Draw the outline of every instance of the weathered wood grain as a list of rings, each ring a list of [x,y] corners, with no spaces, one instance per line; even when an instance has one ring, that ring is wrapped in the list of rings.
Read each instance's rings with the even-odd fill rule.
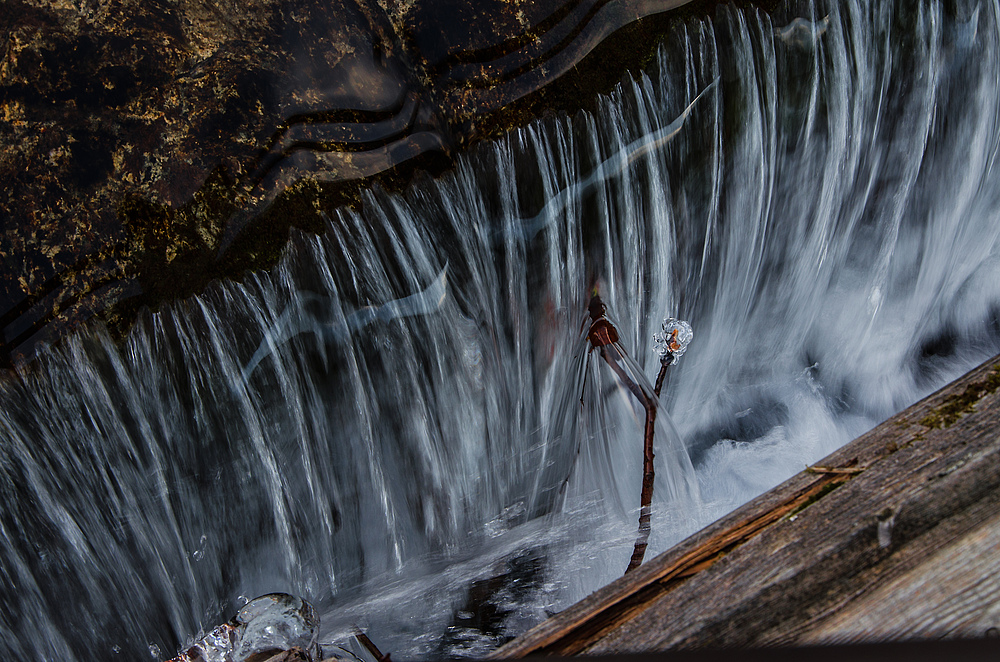
[[[1000,555],[1000,514],[934,554],[923,563],[861,597],[800,638],[797,643],[818,644],[850,643],[897,639],[962,637],[973,638],[995,633],[1000,620],[1000,573],[997,566]]]
[[[810,471],[803,472],[498,650],[493,657],[519,657],[530,654],[605,654],[640,651],[792,644],[810,641],[859,640],[953,633],[983,634],[997,603],[997,594],[982,574],[990,571],[989,559],[981,558],[996,543],[991,527],[997,526],[1000,502],[1000,359],[996,357],[832,454]],[[926,591],[938,582],[951,583],[950,596],[943,590],[935,606],[926,601]],[[896,620],[880,619],[891,596]],[[881,630],[864,624],[883,622]]]

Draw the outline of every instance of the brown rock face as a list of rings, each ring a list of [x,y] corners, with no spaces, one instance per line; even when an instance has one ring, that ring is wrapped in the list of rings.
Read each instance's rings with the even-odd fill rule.
[[[357,193],[374,180],[391,187],[404,184],[415,169],[438,172],[450,165],[453,151],[548,107],[571,109],[618,79],[627,64],[636,64],[652,49],[658,31],[640,18],[673,8],[684,0],[485,0],[473,3],[444,0],[253,0],[245,2],[194,0],[6,0],[0,14],[0,195],[0,363],[17,364],[29,361],[42,343],[51,343],[96,314],[118,333],[127,329],[138,308],[198,292],[212,279],[239,277],[248,269],[271,266],[281,252],[290,226],[321,232],[324,211],[357,201]],[[567,84],[563,74],[575,68],[584,73]],[[619,47],[622,33],[634,45],[629,53]],[[585,57],[603,48],[598,66]]]

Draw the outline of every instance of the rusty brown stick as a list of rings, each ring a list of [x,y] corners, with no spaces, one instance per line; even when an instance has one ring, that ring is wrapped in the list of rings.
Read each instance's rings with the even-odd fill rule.
[[[646,413],[643,452],[643,475],[640,500],[640,509],[639,526],[635,546],[626,573],[641,565],[647,547],[651,526],[651,504],[655,474],[653,461],[654,457],[653,447],[655,431],[655,421],[657,409],[657,402],[641,389],[627,374],[620,365],[609,356],[604,345],[599,348],[601,356],[626,387],[635,395],[642,405]],[[618,348],[624,355],[624,350],[619,347]]]
[[[638,533],[632,556],[625,572],[628,573],[641,565],[648,543],[648,539],[651,528],[651,504],[655,474],[653,461],[654,457],[653,446],[655,427],[655,421],[657,410],[655,404],[646,409],[646,422],[644,434],[643,463],[643,476],[641,494],[641,502]]]
[[[661,367],[656,380],[654,387],[654,392],[658,399],[659,398],[663,384],[669,364],[661,360]]]
[[[390,654],[383,654],[364,632],[359,629],[355,629],[355,636],[362,645],[380,662],[391,662]]]
[[[605,347],[601,347],[599,351],[601,356],[629,391],[637,398],[644,409],[648,411],[651,408],[656,409],[656,404],[642,388],[634,382],[616,361],[608,355]],[[624,350],[618,345],[617,349],[624,354]]]
[[[816,474],[849,474],[851,475],[861,473],[868,467],[847,466],[842,467],[808,466],[804,469],[807,473]]]
[[[640,513],[637,537],[632,556],[625,572],[627,573],[641,565],[644,557],[651,528],[651,503],[655,476],[653,448],[658,397],[665,373],[666,363],[661,369],[655,390],[656,396],[650,395],[631,379],[619,363],[610,356],[606,346],[611,345],[625,357],[626,353],[618,344],[619,332],[606,316],[606,308],[599,296],[595,294],[588,307],[592,322],[587,335],[593,349],[598,349],[601,356],[623,384],[639,401],[646,413],[643,450],[643,475],[640,499]]]
[[[653,463],[654,458],[653,445],[655,426],[656,409],[655,405],[646,409],[647,414],[644,438],[643,477],[641,495],[641,504],[638,536],[630,562],[625,572],[628,573],[641,565],[648,543],[648,538],[651,528],[650,522],[651,514],[651,503],[655,473]],[[663,363],[659,372],[654,389],[655,395],[659,397],[668,365]]]

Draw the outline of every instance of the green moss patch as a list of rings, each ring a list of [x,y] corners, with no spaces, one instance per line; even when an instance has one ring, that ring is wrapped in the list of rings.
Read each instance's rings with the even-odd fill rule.
[[[981,381],[968,385],[962,393],[952,396],[941,405],[934,409],[918,422],[925,427],[941,429],[950,427],[963,416],[974,411],[976,405],[983,397],[1000,389],[1000,364],[995,364],[986,378]]]

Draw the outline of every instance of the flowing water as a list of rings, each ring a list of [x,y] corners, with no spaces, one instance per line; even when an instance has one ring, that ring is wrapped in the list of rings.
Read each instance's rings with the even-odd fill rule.
[[[667,314],[691,321],[695,337],[681,363],[670,368],[660,404],[651,546],[647,558],[789,476],[1000,350],[1000,77],[997,2],[851,1],[792,5],[771,16],[723,8],[715,20],[677,29],[646,72],[628,81],[591,116],[549,118],[476,151],[440,180],[419,182],[403,197],[371,192],[360,212],[329,209],[326,235],[295,237],[281,266],[146,316],[118,347],[98,331],[74,338],[1,387],[0,644],[7,659],[109,660],[169,658],[186,640],[232,615],[247,598],[276,590],[302,595],[322,613],[324,641],[359,625],[398,659],[481,654],[622,573],[635,542],[642,460],[642,413],[580,334],[591,292],[598,287],[618,326],[621,344],[652,379],[660,365],[649,338]]]

